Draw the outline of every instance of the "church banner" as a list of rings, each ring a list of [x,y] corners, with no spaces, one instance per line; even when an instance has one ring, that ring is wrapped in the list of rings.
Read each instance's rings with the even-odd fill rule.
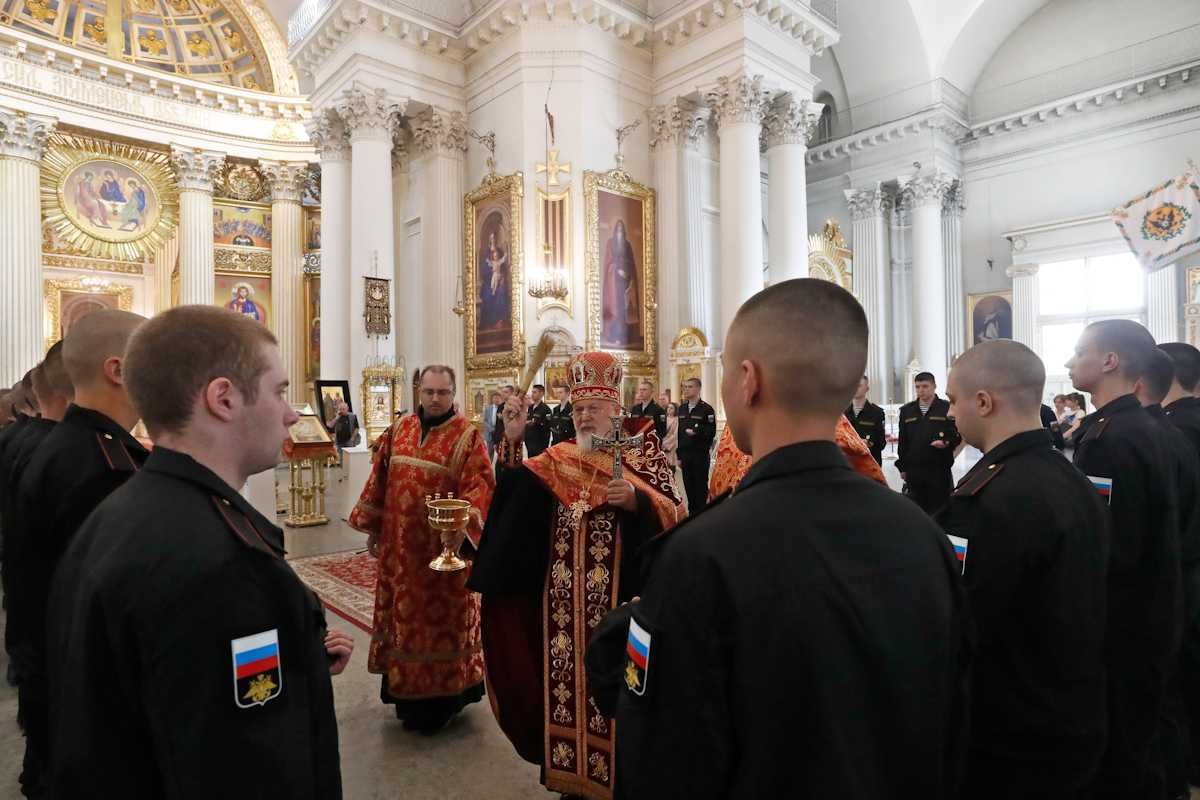
[[[1200,186],[1192,171],[1188,171],[1148,191],[1113,211],[1112,218],[1133,253],[1147,270],[1155,270],[1200,251]]]

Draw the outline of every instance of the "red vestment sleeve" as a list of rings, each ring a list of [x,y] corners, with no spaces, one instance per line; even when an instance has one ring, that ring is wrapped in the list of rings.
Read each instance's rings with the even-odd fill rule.
[[[467,436],[465,445],[467,452],[459,478],[459,497],[470,502],[473,506],[470,523],[467,529],[467,538],[475,549],[479,548],[483,527],[496,486],[495,475],[482,436],[473,426]]]
[[[385,498],[388,484],[388,469],[390,462],[392,449],[391,444],[394,426],[384,432],[375,443],[371,473],[356,505],[347,519],[348,524],[353,528],[368,534],[378,535],[382,529]]]

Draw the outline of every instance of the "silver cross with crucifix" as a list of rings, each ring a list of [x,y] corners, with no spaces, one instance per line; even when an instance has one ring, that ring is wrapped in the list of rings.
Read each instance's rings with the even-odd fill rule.
[[[625,449],[640,447],[643,442],[644,434],[639,434],[628,437],[622,435],[623,420],[627,417],[623,412],[610,418],[613,428],[611,437],[592,436],[592,444],[594,449],[601,450],[611,450],[613,455],[612,480],[622,480],[622,454]]]

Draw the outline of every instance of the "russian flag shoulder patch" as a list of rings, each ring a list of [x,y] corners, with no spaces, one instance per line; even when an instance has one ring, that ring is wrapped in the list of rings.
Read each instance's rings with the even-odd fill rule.
[[[965,572],[965,563],[969,544],[968,539],[954,535],[946,534],[952,546],[956,559],[960,566],[960,572]]]
[[[1087,475],[1088,479],[1100,495],[1107,503],[1111,504],[1111,497],[1114,483],[1112,478]]]
[[[235,704],[241,708],[250,708],[264,705],[281,694],[283,684],[277,628],[252,635],[231,640],[233,681]]]
[[[651,634],[638,624],[636,620],[631,616],[627,642],[625,679],[627,688],[636,695],[641,696],[645,694],[650,657],[652,638]]]

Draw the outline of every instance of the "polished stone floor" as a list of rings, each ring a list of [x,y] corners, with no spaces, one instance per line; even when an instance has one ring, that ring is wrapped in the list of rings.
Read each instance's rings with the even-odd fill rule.
[[[404,731],[390,708],[378,702],[379,678],[366,672],[367,634],[330,613],[330,624],[353,634],[356,650],[346,671],[333,679],[339,728],[344,797],[348,800],[535,800],[555,798],[538,783],[538,768],[519,759],[497,726],[487,700],[471,706],[438,735],[430,737]],[[285,531],[289,555],[298,557],[363,548],[366,537],[348,527],[342,519],[346,512],[335,470],[329,493],[331,523],[325,526]],[[0,798],[19,798],[17,779],[24,744],[16,724],[16,692],[0,679]],[[0,647],[0,677],[7,669],[6,657]],[[280,480],[287,481],[286,473],[280,472]]]

